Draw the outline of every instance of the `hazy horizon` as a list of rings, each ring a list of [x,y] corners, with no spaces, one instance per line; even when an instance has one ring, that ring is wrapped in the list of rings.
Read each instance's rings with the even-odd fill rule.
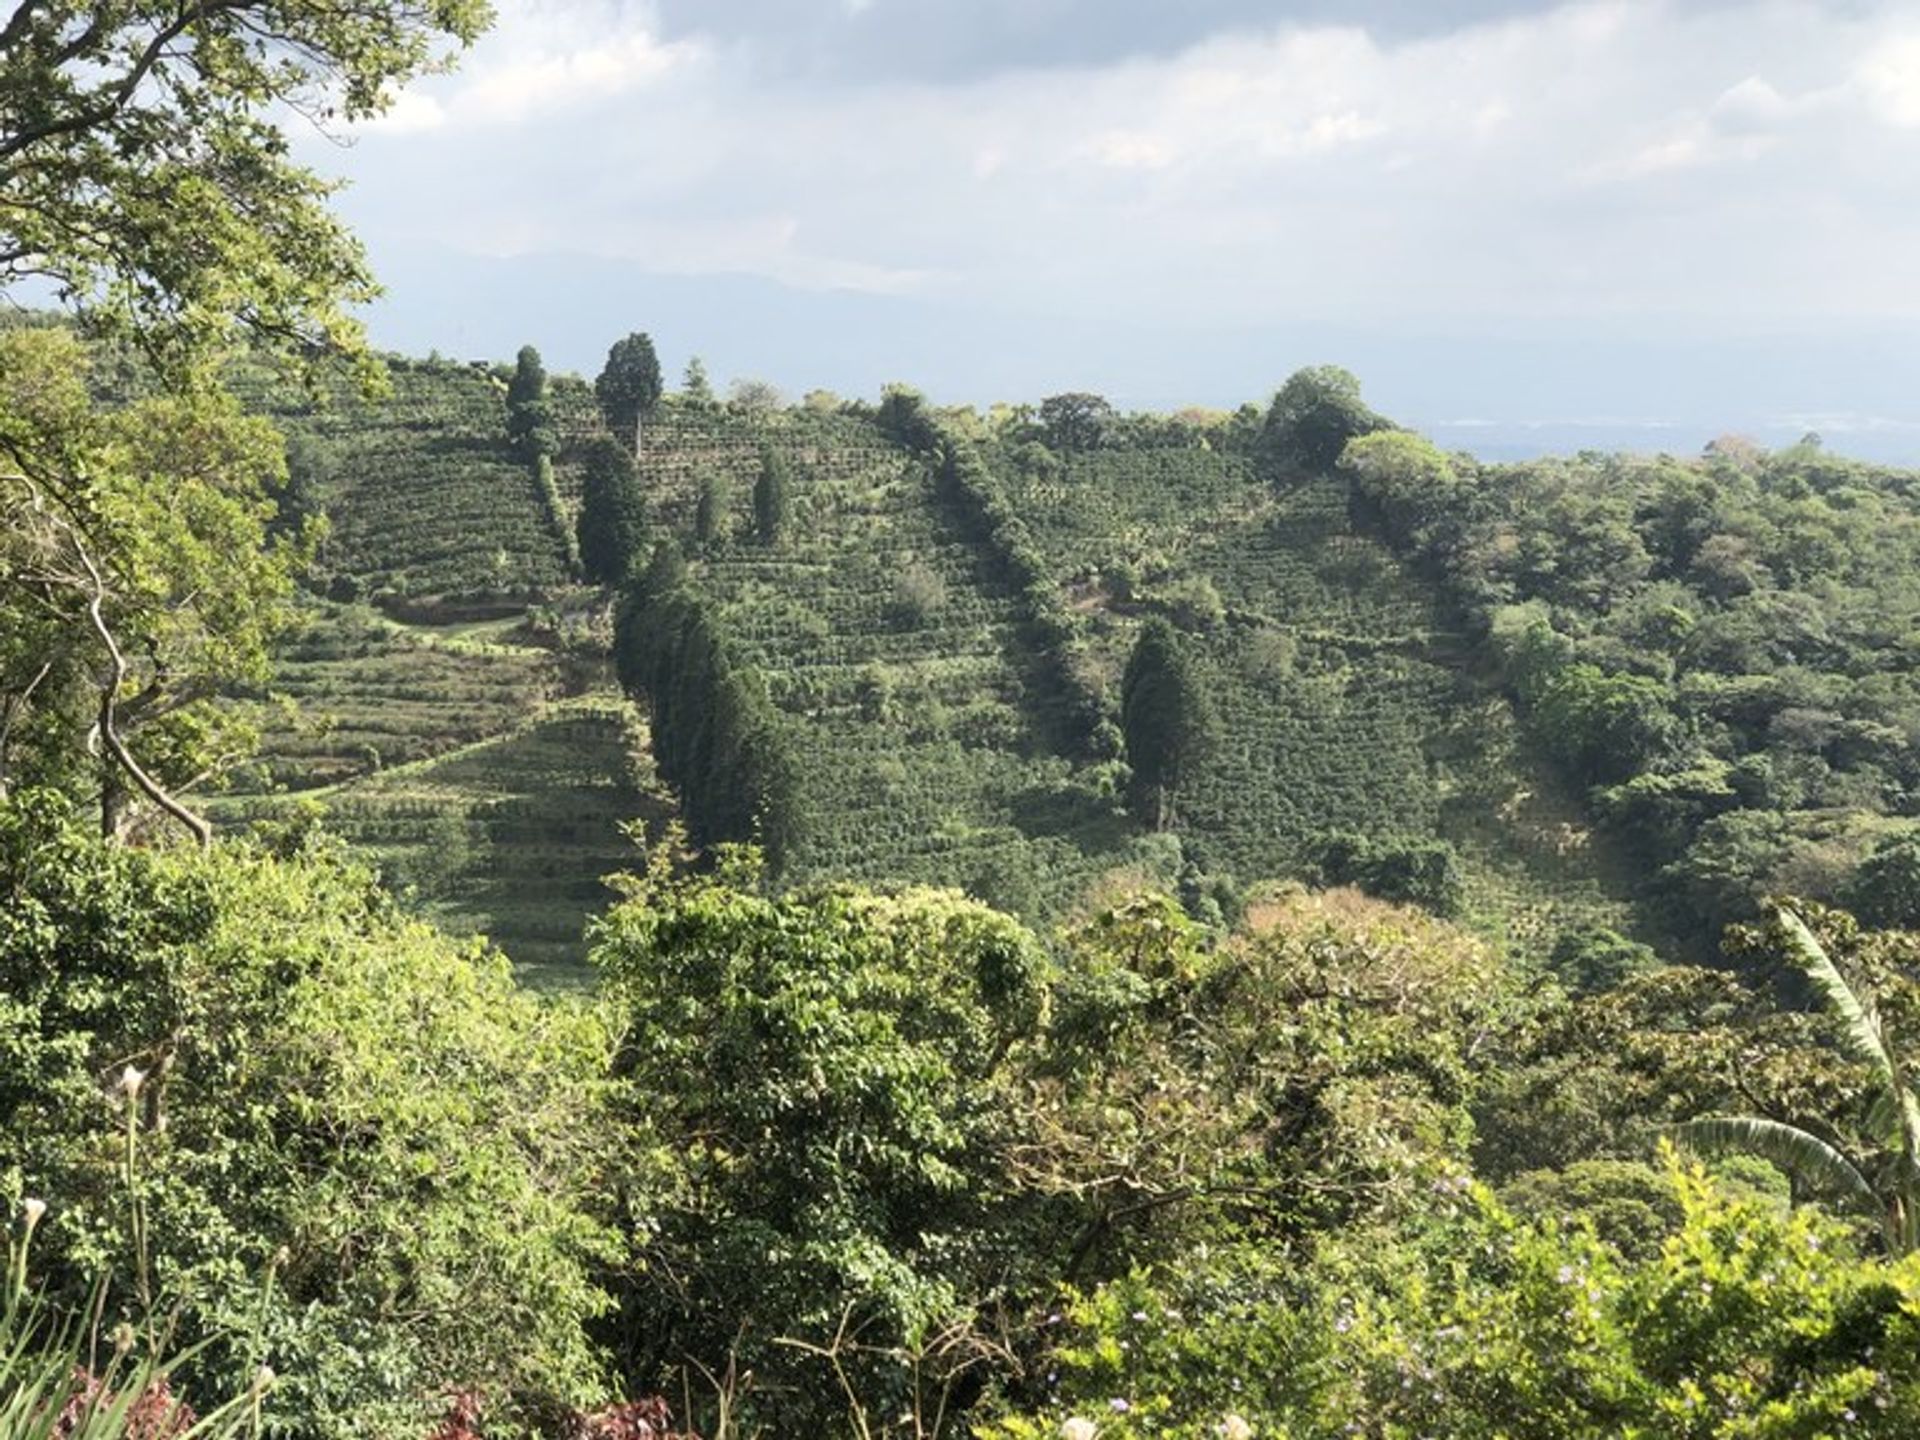
[[[1551,435],[1629,437],[1683,451],[1729,430],[1775,445],[1816,429],[1838,450],[1920,463],[1920,3],[1843,0],[1614,0],[1554,6],[1511,0],[1269,4],[1208,0],[1170,10],[1130,0],[658,0],[512,0],[457,73],[423,82],[343,147],[306,137],[301,156],[350,183],[339,203],[390,289],[370,321],[381,344],[497,357],[531,341],[558,367],[592,372],[619,334],[648,330],[673,375],[695,353],[715,376],[864,395],[901,379],[944,401],[977,403],[1088,388],[1132,409],[1259,400],[1298,365],[1334,362],[1355,370],[1380,409],[1418,427],[1512,449]]]

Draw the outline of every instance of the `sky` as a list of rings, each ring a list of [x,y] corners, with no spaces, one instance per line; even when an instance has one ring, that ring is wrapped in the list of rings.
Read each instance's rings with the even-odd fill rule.
[[[1095,389],[1128,409],[1262,402],[1299,365],[1333,362],[1356,371],[1376,409],[1488,455],[1596,444],[1686,451],[1727,430],[1782,444],[1816,429],[1837,449],[1920,464],[1920,0],[1614,0],[1553,6],[1499,0],[672,0],[500,0],[499,22],[452,73],[418,82],[378,121],[297,141],[302,159],[349,183],[337,202],[390,289],[368,319],[377,342],[402,350],[500,358],[533,342],[552,368],[594,373],[612,342],[632,329],[651,333],[672,376],[697,353],[715,376],[869,396],[900,380],[953,404]]]

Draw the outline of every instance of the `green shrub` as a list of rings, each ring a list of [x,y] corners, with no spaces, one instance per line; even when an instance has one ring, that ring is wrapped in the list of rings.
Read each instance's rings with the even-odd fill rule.
[[[1027,1440],[1097,1431],[1102,1440],[1216,1436],[1332,1440],[1352,1435],[1450,1440],[1612,1440],[1629,1435],[1679,1440],[1809,1440],[1838,1435],[1906,1437],[1920,1421],[1920,1260],[1893,1265],[1860,1259],[1827,1221],[1721,1192],[1699,1171],[1674,1170],[1666,1188],[1680,1217],[1651,1254],[1626,1260],[1578,1226],[1518,1221],[1464,1178],[1437,1188],[1425,1233],[1390,1244],[1365,1233],[1333,1239],[1308,1266],[1288,1266],[1269,1253],[1235,1250],[1131,1277],[1068,1300],[1028,1372],[1046,1378],[1008,1415],[978,1432],[990,1440]]]
[[[275,1417],[299,1435],[341,1437],[416,1431],[450,1384],[491,1391],[504,1429],[543,1407],[593,1398],[601,1372],[585,1326],[605,1305],[591,1270],[612,1251],[586,1205],[605,1164],[596,1122],[608,1037],[586,1009],[547,1005],[516,989],[504,959],[401,918],[363,872],[322,854],[280,860],[236,844],[194,853],[110,848],[74,825],[57,803],[29,794],[0,805],[0,1198],[44,1195],[55,1207],[43,1234],[51,1301],[78,1311],[96,1275],[122,1276],[106,1292],[107,1315],[140,1321],[161,1304],[186,1344],[207,1343],[184,1376],[233,1374],[232,1336],[257,1331],[280,1384]],[[106,1084],[127,1066],[145,1072],[137,1124],[149,1264],[130,1253],[120,1172],[125,1116]],[[263,1312],[260,1279],[272,1267],[277,1283]]]
[[[623,1332],[634,1338],[628,1373],[644,1387],[674,1392],[699,1371],[750,1370],[770,1400],[741,1419],[789,1434],[834,1433],[853,1407],[885,1418],[938,1405],[991,1350],[976,1311],[1022,1262],[1017,1228],[1007,1223],[1012,1182],[1006,1150],[1016,1095],[1008,1055],[1034,1033],[1042,994],[1039,950],[1018,923],[949,892],[911,891],[894,898],[848,889],[768,899],[737,886],[742,875],[674,880],[660,867],[598,925],[594,954],[626,1023],[620,1052],[634,1126],[670,1159],[662,1198],[641,1241],[649,1263],[629,1276]]]

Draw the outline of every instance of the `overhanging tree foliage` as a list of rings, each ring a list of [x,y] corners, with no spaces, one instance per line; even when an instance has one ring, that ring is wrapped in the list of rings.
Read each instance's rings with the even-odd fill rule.
[[[104,831],[120,833],[136,792],[206,841],[209,826],[174,795],[244,757],[253,738],[241,715],[218,699],[226,687],[265,680],[271,643],[292,621],[283,604],[318,532],[310,526],[270,534],[274,491],[285,481],[284,455],[270,425],[241,415],[233,401],[209,391],[159,395],[114,412],[96,408],[89,395],[87,353],[62,329],[32,329],[0,335],[0,631],[0,794],[16,777],[95,797]]]
[[[244,332],[301,352],[362,346],[360,328],[341,309],[376,293],[360,246],[326,209],[333,185],[290,161],[282,117],[297,114],[323,123],[377,116],[404,83],[471,42],[491,19],[485,0],[414,0],[346,7],[304,0],[143,0],[92,7],[61,0],[16,0],[0,30],[0,285],[38,276],[96,320],[126,329],[148,353],[177,367]]]
[[[303,359],[344,352],[371,382],[378,370],[345,307],[375,293],[360,248],[325,206],[333,187],[289,160],[284,119],[354,120],[379,114],[408,79],[438,65],[479,33],[491,14],[482,0],[448,0],[344,8],[295,0],[194,0],[85,7],[58,0],[15,0],[0,27],[0,292],[37,279],[94,328],[130,340],[174,396],[110,418],[90,406],[76,351],[44,337],[10,347],[6,360],[5,557],[0,593],[0,763],[18,774],[31,744],[38,777],[84,788],[92,771],[105,823],[117,828],[125,792],[136,789],[205,839],[206,825],[170,793],[232,757],[241,731],[210,699],[222,685],[259,676],[297,548],[268,498],[283,470],[267,433],[208,395],[222,353],[242,338]]]

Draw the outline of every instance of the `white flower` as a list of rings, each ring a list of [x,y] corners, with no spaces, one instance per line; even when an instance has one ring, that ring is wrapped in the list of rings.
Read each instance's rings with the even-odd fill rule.
[[[146,1073],[129,1064],[124,1069],[117,1086],[129,1102],[136,1097],[146,1077]]]
[[[34,1197],[27,1197],[22,1202],[26,1231],[31,1232],[47,1212],[48,1206],[44,1200]]]
[[[1225,1440],[1253,1440],[1254,1432],[1248,1421],[1236,1413],[1227,1413],[1217,1427],[1217,1433]]]
[[[1093,1420],[1075,1415],[1065,1420],[1060,1427],[1060,1440],[1095,1440],[1098,1428]]]
[[[263,1392],[269,1388],[277,1378],[275,1373],[269,1365],[261,1364],[255,1374],[252,1388],[255,1393]]]

